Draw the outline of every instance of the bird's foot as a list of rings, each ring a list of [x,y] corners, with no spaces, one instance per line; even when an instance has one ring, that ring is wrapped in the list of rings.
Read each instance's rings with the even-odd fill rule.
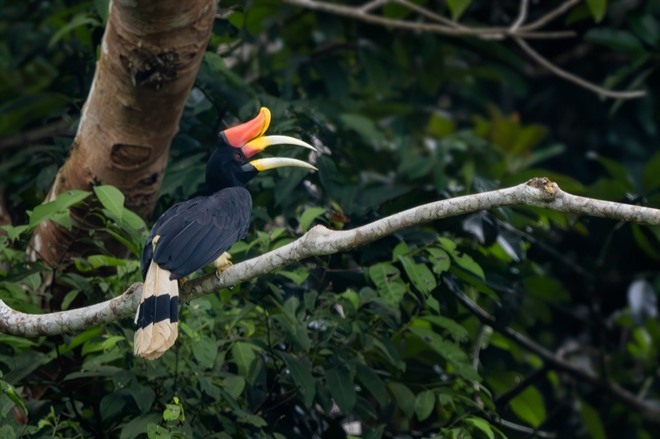
[[[231,261],[231,255],[227,252],[222,253],[213,263],[216,271],[216,276],[218,276],[225,270],[233,265]]]

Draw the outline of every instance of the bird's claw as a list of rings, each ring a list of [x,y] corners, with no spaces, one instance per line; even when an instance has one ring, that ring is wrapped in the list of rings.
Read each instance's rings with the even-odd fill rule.
[[[213,263],[216,271],[216,277],[219,277],[223,271],[232,266],[233,264],[231,261],[231,255],[227,252],[222,253]]]

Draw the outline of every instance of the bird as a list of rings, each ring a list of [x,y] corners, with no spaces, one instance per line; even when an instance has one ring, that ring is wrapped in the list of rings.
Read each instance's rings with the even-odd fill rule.
[[[210,195],[199,196],[172,206],[157,219],[146,241],[141,257],[141,269],[144,280],[140,301],[135,318],[134,355],[150,360],[159,359],[175,342],[178,335],[178,310],[179,280],[204,267],[213,264],[218,274],[232,264],[227,251],[235,242],[243,238],[248,230],[252,206],[251,196],[245,185],[261,171],[287,166],[317,170],[312,164],[296,159],[275,157],[250,160],[254,155],[273,145],[287,144],[315,150],[314,146],[293,137],[278,135],[264,136],[270,124],[271,112],[265,107],[261,107],[257,116],[246,122],[226,129],[220,133],[218,142],[209,159],[206,168],[206,183]]]

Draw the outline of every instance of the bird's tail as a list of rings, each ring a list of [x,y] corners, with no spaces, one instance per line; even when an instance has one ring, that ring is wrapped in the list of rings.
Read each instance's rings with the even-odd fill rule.
[[[178,335],[178,281],[169,279],[171,274],[168,270],[162,268],[152,261],[148,270],[142,292],[141,302],[137,310],[135,319],[136,329],[134,341],[134,355],[151,360],[159,358],[173,345]]]

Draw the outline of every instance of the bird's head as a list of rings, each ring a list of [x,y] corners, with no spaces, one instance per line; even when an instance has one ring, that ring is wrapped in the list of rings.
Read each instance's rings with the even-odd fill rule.
[[[206,178],[210,190],[214,192],[226,187],[243,186],[260,172],[270,169],[289,166],[306,168],[313,170],[318,170],[313,166],[301,160],[289,158],[266,158],[250,160],[250,158],[272,145],[285,144],[297,146],[315,150],[314,147],[305,142],[288,136],[276,135],[268,136],[264,135],[269,126],[271,117],[270,112],[267,108],[262,107],[258,115],[251,120],[236,126],[227,129],[221,132],[218,146],[212,154],[207,165]]]

